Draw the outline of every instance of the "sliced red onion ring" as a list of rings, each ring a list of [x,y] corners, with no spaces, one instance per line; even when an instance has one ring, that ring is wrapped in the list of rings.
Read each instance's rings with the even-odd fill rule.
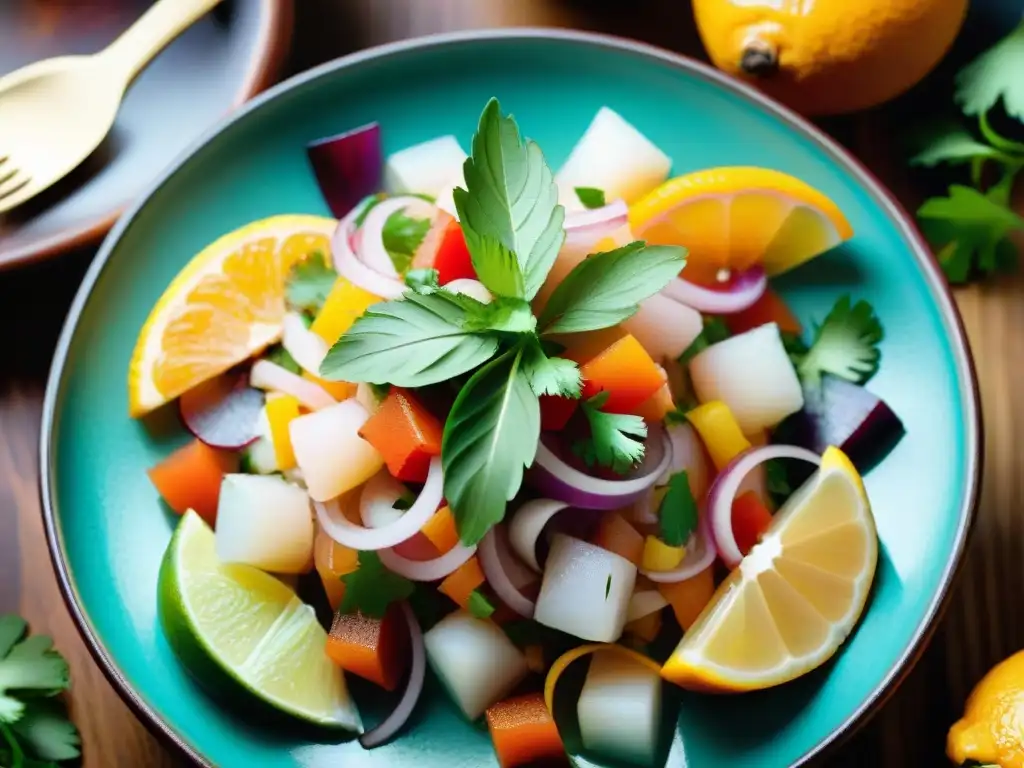
[[[395,736],[408,720],[420,698],[424,684],[426,667],[425,650],[422,631],[411,608],[407,602],[402,602],[401,609],[409,630],[411,659],[409,675],[404,692],[394,710],[376,727],[359,738],[359,743],[368,750],[382,745]]]
[[[644,461],[632,474],[621,480],[606,480],[588,475],[570,466],[546,446],[543,435],[538,447],[535,462],[528,475],[534,488],[544,495],[581,509],[609,510],[624,507],[634,502],[661,477],[672,461],[672,446],[664,430],[653,424],[649,429]]]
[[[721,471],[709,490],[708,499],[708,515],[718,554],[729,568],[734,568],[742,561],[743,555],[736,542],[732,525],[732,504],[747,474],[756,467],[771,459],[797,459],[820,466],[820,456],[804,448],[785,445],[770,445],[750,448],[739,455]]]
[[[496,528],[492,528],[485,536],[480,543],[479,552],[479,559],[486,580],[500,599],[511,609],[520,615],[528,619],[533,617],[536,603],[522,595],[510,579],[499,553]]]
[[[393,572],[411,580],[422,582],[435,581],[445,578],[464,564],[474,555],[477,549],[476,545],[469,547],[458,544],[445,554],[432,560],[422,561],[416,561],[410,560],[397,554],[394,549],[381,549],[378,554],[383,565]]]
[[[282,345],[303,370],[315,376],[319,376],[320,366],[328,350],[326,342],[319,336],[309,330],[298,314],[289,312],[284,316]]]
[[[277,391],[294,396],[300,404],[311,410],[318,410],[336,405],[338,401],[317,384],[301,377],[268,360],[258,360],[252,367],[250,374],[250,385],[257,389]]]
[[[418,532],[438,508],[442,499],[443,489],[443,476],[440,457],[435,457],[430,464],[427,478],[419,496],[410,508],[393,524],[379,528],[370,528],[357,525],[349,521],[341,512],[337,499],[324,503],[314,502],[320,527],[337,543],[358,550],[383,550],[404,542]],[[381,503],[392,505],[401,496],[401,492],[379,480],[381,473],[366,483],[360,499],[361,516],[365,525],[367,521],[363,513],[369,503],[368,496]]]
[[[365,219],[361,227],[358,257],[364,265],[384,276],[399,281],[400,277],[383,242],[383,230],[390,216],[411,206],[429,206],[433,211],[434,207],[422,199],[409,196],[402,196],[388,199],[374,206]]]
[[[662,294],[699,311],[712,314],[731,314],[739,312],[753,305],[763,294],[767,286],[767,278],[763,269],[757,266],[736,275],[720,289],[709,289],[690,282],[682,278],[675,278],[663,289]]]
[[[351,238],[354,222],[361,211],[358,207],[340,221],[331,241],[332,255],[337,272],[355,285],[384,300],[399,299],[404,293],[407,287],[397,279],[385,276],[370,268],[358,258],[351,244]]]
[[[665,430],[672,444],[673,452],[672,461],[668,469],[658,480],[658,485],[667,484],[671,475],[686,470],[692,496],[698,499],[703,498],[707,492],[712,472],[703,443],[691,424],[686,422],[671,424]]]
[[[615,230],[628,223],[628,207],[624,201],[620,199],[599,208],[581,211],[567,215],[564,224],[567,237],[595,236],[599,239],[610,234]]]
[[[626,617],[626,623],[631,622],[645,617],[661,610],[668,605],[668,601],[663,596],[660,591],[647,589],[634,592],[628,605]]]
[[[716,556],[716,548],[709,521],[709,514],[702,513],[695,533],[686,544],[686,553],[681,564],[671,571],[651,571],[641,570],[640,573],[652,581],[658,583],[674,583],[686,580],[695,576],[703,571],[714,563]]]
[[[660,521],[654,505],[655,487],[652,486],[643,493],[634,503],[632,507],[632,518],[635,523],[642,525],[656,525]]]
[[[524,503],[513,516],[509,525],[510,544],[515,553],[529,566],[539,573],[543,571],[537,559],[536,547],[541,534],[547,522],[558,513],[571,506],[564,502],[548,499],[536,499]]]

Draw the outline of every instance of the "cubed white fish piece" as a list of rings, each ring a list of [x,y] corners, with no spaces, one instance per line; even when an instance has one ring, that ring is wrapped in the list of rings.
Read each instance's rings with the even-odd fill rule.
[[[225,563],[241,563],[279,574],[292,574],[305,571],[312,561],[314,526],[308,495],[300,488],[278,477],[240,474],[228,474],[223,479],[220,492],[216,524],[215,545],[218,558]]]
[[[559,200],[569,210],[577,210],[581,207],[575,192],[576,187],[593,187],[603,190],[607,201],[619,199],[631,204],[665,181],[671,168],[671,159],[623,117],[608,107],[602,107],[576,145],[555,178],[559,191]]]
[[[384,181],[386,190],[392,194],[426,194],[437,197],[457,178],[461,180],[462,165],[468,156],[453,135],[447,135],[396,152],[388,157],[385,164]]]
[[[789,415],[800,410],[804,403],[803,392],[795,369],[787,354],[777,324],[769,323],[710,346],[690,360],[689,369],[696,397],[703,403],[720,400],[729,407],[744,433],[751,435],[776,425]]]
[[[619,638],[624,627],[629,603],[634,587],[637,573],[635,565],[621,556],[581,540],[562,534],[556,534],[552,540],[550,552],[545,565],[541,590],[537,600],[534,618],[538,622],[580,638],[596,642],[613,642]]]
[[[655,294],[641,302],[639,310],[631,317],[621,323],[621,327],[635,338],[655,361],[676,360],[693,342],[703,329],[703,321],[700,313],[661,294]]]
[[[662,682],[658,673],[623,655],[607,652],[599,652],[593,655],[584,685],[577,704],[578,721],[584,747],[599,756],[643,766],[654,766],[659,736],[662,696]]]
[[[529,672],[525,657],[498,626],[490,621],[478,619],[465,611],[459,610],[443,619],[424,635],[425,648],[430,665],[442,682],[457,705],[470,721],[479,718],[489,706],[505,698]]]

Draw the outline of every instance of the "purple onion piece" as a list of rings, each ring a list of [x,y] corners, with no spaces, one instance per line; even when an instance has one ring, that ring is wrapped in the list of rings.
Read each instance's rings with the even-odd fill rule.
[[[228,373],[203,383],[184,393],[179,400],[179,411],[184,425],[196,438],[213,448],[239,450],[247,446],[258,438],[258,419],[265,400],[264,393],[248,385],[248,373]]]
[[[307,153],[323,196],[335,217],[341,218],[351,211],[362,199],[381,191],[384,164],[379,123],[372,123],[347,132],[315,141],[307,145]]]

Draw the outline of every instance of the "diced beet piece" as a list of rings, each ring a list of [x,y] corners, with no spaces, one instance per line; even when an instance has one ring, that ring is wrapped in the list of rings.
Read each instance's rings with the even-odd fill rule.
[[[380,127],[377,123],[372,123],[341,134],[317,140],[307,145],[307,153],[323,196],[335,217],[340,218],[346,215],[363,199],[380,191],[382,186],[383,162]]]

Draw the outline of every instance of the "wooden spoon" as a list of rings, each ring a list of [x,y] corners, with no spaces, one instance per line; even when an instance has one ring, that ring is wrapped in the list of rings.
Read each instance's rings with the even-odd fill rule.
[[[127,88],[144,67],[173,39],[218,4],[222,0],[159,0],[132,26],[108,47],[95,55],[55,57],[32,64],[0,78],[0,213],[7,211],[50,187],[82,163],[100,144],[111,129]]]

